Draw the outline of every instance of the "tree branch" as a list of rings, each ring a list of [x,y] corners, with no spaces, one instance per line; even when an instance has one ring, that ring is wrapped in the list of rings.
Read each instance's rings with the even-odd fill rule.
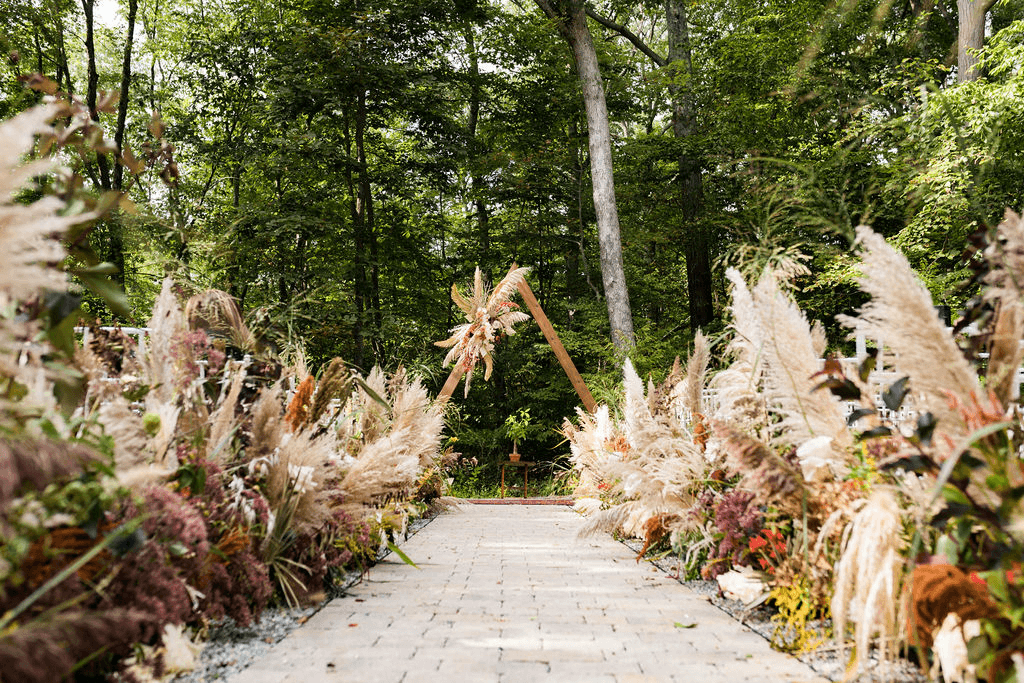
[[[617,33],[628,40],[641,52],[650,58],[658,67],[664,67],[668,65],[668,61],[653,50],[639,37],[624,26],[618,24],[611,20],[600,15],[588,5],[584,7],[587,16],[593,19],[603,26]]]

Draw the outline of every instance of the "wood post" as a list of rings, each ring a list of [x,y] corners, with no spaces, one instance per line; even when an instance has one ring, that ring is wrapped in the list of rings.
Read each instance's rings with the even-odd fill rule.
[[[461,362],[456,361],[456,363],[441,391],[438,395],[436,402],[441,405],[445,404],[449,400],[462,377],[465,373]]]
[[[518,289],[529,310],[535,319],[558,360],[588,412],[593,413],[597,407],[596,402],[574,364],[553,327],[525,279],[518,284]],[[457,362],[437,397],[436,402],[441,405],[448,401],[465,373],[461,363]],[[512,270],[517,267],[513,263]]]
[[[530,311],[540,327],[544,335],[588,412],[593,413],[597,407],[596,403],[546,315],[542,309],[534,294],[526,281],[522,280],[517,287]]]

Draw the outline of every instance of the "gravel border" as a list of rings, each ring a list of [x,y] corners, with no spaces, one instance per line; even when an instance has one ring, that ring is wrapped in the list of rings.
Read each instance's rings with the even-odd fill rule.
[[[806,652],[792,653],[795,657],[809,666],[818,674],[832,681],[850,683],[928,683],[931,679],[914,664],[904,658],[891,663],[881,661],[874,657],[869,660],[864,671],[855,677],[847,677],[845,658],[841,660],[833,638],[826,638],[829,622],[818,622],[817,629],[824,642],[820,647]],[[723,597],[715,580],[685,580],[676,576],[677,566],[668,557],[660,560],[645,560],[662,572],[673,577],[683,585],[706,598],[711,603],[771,643],[777,626],[770,619],[776,613],[773,608],[762,606],[748,608],[741,602]],[[637,554],[643,545],[634,539],[619,539],[621,543]],[[849,657],[851,653],[849,647],[845,651],[845,657]]]
[[[363,573],[359,570],[347,572],[340,585],[332,589],[331,594],[316,605],[304,608],[270,607],[264,610],[257,621],[246,627],[239,626],[230,618],[211,626],[195,670],[177,675],[172,680],[176,683],[201,683],[224,680],[244,670],[333,599],[343,597],[349,588],[361,581]],[[438,515],[434,515],[410,521],[405,538],[410,537],[429,524]],[[378,554],[376,561],[380,561],[392,552],[385,545]]]

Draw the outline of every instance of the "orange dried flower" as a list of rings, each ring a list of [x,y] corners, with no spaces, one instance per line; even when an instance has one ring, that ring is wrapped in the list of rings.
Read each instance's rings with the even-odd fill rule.
[[[299,385],[289,405],[285,418],[286,422],[290,425],[292,431],[297,431],[307,422],[312,402],[315,386],[315,381],[311,375],[308,375]]]

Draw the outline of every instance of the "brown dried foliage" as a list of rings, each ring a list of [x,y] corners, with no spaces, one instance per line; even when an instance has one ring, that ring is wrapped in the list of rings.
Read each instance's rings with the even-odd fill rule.
[[[309,421],[311,403],[315,387],[315,381],[312,375],[308,375],[299,385],[289,405],[285,419],[293,431],[297,431]]]
[[[665,538],[671,531],[672,524],[679,521],[679,514],[661,513],[651,517],[643,524],[644,536],[644,544],[636,558],[637,563],[643,557],[651,546],[655,545]]]
[[[911,643],[930,649],[934,631],[940,627],[949,613],[956,613],[962,622],[974,619],[995,618],[998,614],[998,609],[991,599],[985,586],[974,582],[959,568],[946,564],[927,564],[915,566],[911,579],[910,634]]]
[[[0,509],[10,502],[26,484],[30,484],[40,491],[56,479],[67,477],[81,472],[85,464],[98,458],[95,453],[82,446],[45,440],[8,441],[0,441]]]
[[[76,527],[60,527],[52,530],[32,543],[26,556],[21,565],[27,586],[33,590],[42,585],[68,565],[72,563],[104,540],[102,534],[92,539],[84,529]],[[87,583],[91,583],[108,566],[112,558],[110,553],[104,549],[77,571],[78,578]]]

